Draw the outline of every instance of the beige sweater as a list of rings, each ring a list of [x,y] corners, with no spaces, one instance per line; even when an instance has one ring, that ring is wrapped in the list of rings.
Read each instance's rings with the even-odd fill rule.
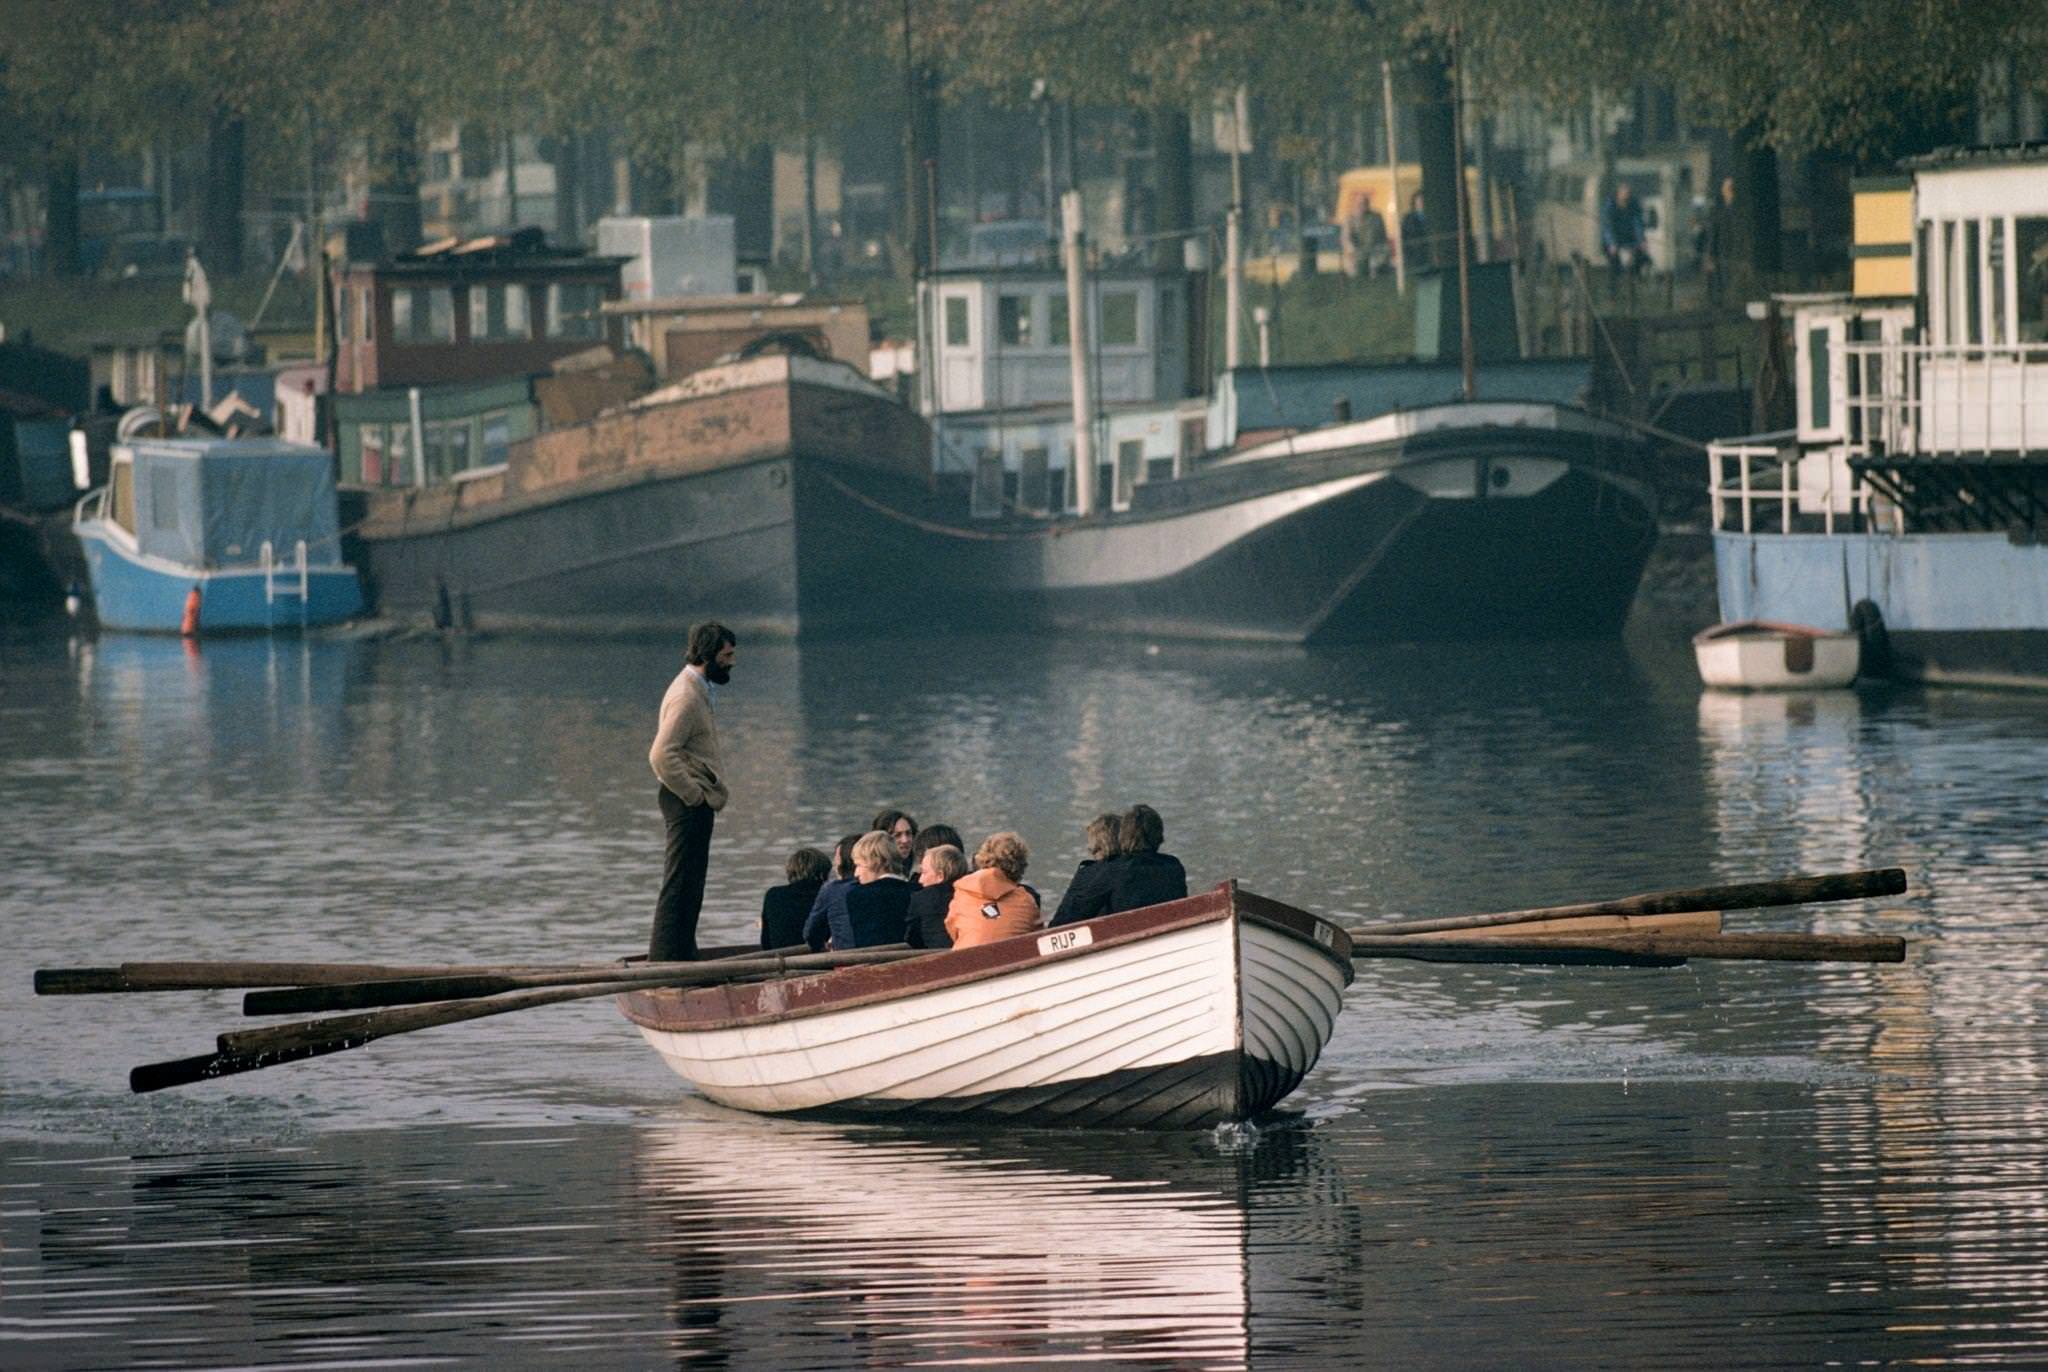
[[[723,808],[728,798],[707,685],[699,672],[687,667],[676,676],[663,696],[657,732],[650,750],[650,764],[659,782],[687,805],[707,804],[714,812]]]

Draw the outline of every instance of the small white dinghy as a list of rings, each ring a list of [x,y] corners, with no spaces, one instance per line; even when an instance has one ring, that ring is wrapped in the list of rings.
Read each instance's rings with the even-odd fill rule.
[[[1227,883],[1189,898],[979,946],[889,964],[847,968],[809,977],[624,994],[618,1004],[673,1070],[718,1104],[763,1113],[996,1118],[1030,1123],[1186,1128],[1248,1118],[1278,1104],[1307,1074],[1327,1042],[1353,974],[1350,938],[1339,926]]]
[[[1831,631],[1808,626],[1757,620],[1719,624],[1697,634],[1692,641],[1702,682],[1710,688],[1744,690],[1784,690],[1841,688],[1852,684],[1860,668],[1860,640],[1854,631]]]

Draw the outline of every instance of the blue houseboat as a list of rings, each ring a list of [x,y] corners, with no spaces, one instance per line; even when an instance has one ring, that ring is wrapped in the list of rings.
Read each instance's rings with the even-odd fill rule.
[[[2048,145],[1951,150],[1911,161],[1904,176],[1859,183],[1856,190],[1854,280],[1846,295],[1779,297],[1792,310],[1796,428],[1718,442],[1710,447],[1718,590],[1723,620],[1769,620],[1860,632],[1865,673],[1958,684],[2048,687]]]
[[[300,628],[343,621],[361,612],[363,603],[356,571],[341,561],[332,456],[320,448],[267,439],[138,440],[114,449],[108,484],[79,502],[75,527],[89,570],[97,616],[103,628],[177,633],[184,621],[192,592],[198,591],[198,627],[206,633]]]

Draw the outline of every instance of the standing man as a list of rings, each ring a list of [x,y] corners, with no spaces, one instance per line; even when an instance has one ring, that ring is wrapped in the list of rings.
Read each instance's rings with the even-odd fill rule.
[[[697,958],[696,929],[701,910],[714,817],[728,799],[713,715],[713,699],[717,688],[729,682],[737,638],[718,622],[705,622],[691,629],[685,665],[665,691],[649,762],[660,783],[658,799],[666,830],[665,867],[654,919],[649,955],[652,962],[693,960]]]
[[[1730,276],[1730,268],[1737,252],[1736,237],[1738,226],[1736,210],[1736,184],[1734,176],[1724,176],[1720,182],[1718,196],[1709,213],[1704,254],[1709,304],[1717,306],[1722,303]]]
[[[1641,205],[1634,198],[1632,186],[1627,181],[1618,181],[1603,208],[1600,220],[1600,234],[1603,251],[1609,263],[1610,293],[1617,293],[1624,273],[1632,280],[1647,266],[1645,221]]]

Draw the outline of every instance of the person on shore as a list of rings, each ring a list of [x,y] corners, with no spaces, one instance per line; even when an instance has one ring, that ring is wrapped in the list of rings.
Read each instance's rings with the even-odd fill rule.
[[[913,891],[907,908],[905,938],[912,947],[943,950],[953,945],[946,928],[946,918],[957,880],[968,873],[969,867],[962,848],[953,844],[939,844],[922,850],[917,889]]]
[[[835,906],[843,912],[844,889],[855,883],[852,850],[864,835],[856,832],[844,837],[835,845],[832,874],[824,883],[814,899],[803,925],[802,937],[813,952],[824,951],[830,936],[832,913]]]
[[[1029,858],[1028,848],[1018,834],[1003,830],[986,838],[975,853],[975,870],[956,880],[944,926],[955,948],[971,947],[1035,931],[1043,926],[1037,897],[1021,883]]]
[[[897,845],[900,859],[906,866],[911,862],[913,845],[918,832],[915,820],[904,811],[889,809],[878,813],[870,827],[871,831],[879,831],[889,835]]]
[[[764,894],[760,926],[760,947],[764,950],[790,947],[803,942],[803,930],[811,907],[824,883],[832,873],[832,862],[824,853],[812,848],[800,848],[789,855],[785,865],[786,884],[769,888]]]
[[[1707,280],[1707,292],[1709,305],[1720,306],[1726,293],[1732,265],[1737,252],[1737,235],[1739,226],[1736,201],[1736,182],[1734,176],[1724,176],[1719,185],[1717,198],[1708,214],[1703,263]]]
[[[1050,927],[1057,927],[1090,919],[1110,912],[1117,862],[1120,855],[1120,817],[1113,812],[1097,816],[1087,824],[1085,834],[1088,856],[1079,865],[1050,922]]]
[[[729,681],[736,650],[736,636],[722,624],[709,620],[691,629],[684,666],[663,694],[657,731],[648,757],[659,784],[658,800],[666,831],[664,874],[656,907],[648,954],[653,962],[696,959],[696,930],[702,905],[714,816],[727,804],[728,793],[714,718],[714,694]]]
[[[905,943],[907,908],[912,893],[893,837],[877,829],[861,837],[852,848],[854,880],[828,910],[830,918],[830,947],[836,951]]]
[[[1110,907],[1111,914],[1184,898],[1187,894],[1186,872],[1178,858],[1159,851],[1164,841],[1163,821],[1157,811],[1146,804],[1133,805],[1119,818],[1119,856],[1116,863]]]
[[[1412,195],[1409,208],[1400,221],[1400,250],[1405,271],[1413,272],[1432,265],[1431,256],[1428,250],[1429,240],[1428,222],[1425,214],[1423,192],[1417,191]]]
[[[1609,200],[1603,206],[1600,222],[1602,248],[1609,265],[1610,289],[1617,292],[1624,272],[1633,279],[1647,267],[1646,232],[1642,207],[1634,198],[1633,189],[1627,181],[1618,181]]]

